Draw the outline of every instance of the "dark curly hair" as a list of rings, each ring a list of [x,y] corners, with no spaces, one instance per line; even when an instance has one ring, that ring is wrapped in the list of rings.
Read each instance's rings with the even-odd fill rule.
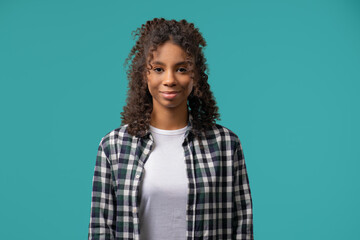
[[[210,89],[208,82],[208,70],[205,58],[203,52],[206,42],[198,28],[184,19],[179,21],[173,20],[167,20],[163,18],[154,18],[152,21],[148,21],[139,28],[132,32],[134,40],[138,37],[136,43],[132,48],[124,64],[125,69],[129,62],[132,62],[127,70],[127,77],[129,81],[126,103],[121,114],[121,125],[128,124],[128,133],[137,136],[143,136],[149,128],[151,113],[153,108],[152,97],[148,89],[145,72],[149,70],[146,62],[148,58],[149,66],[153,56],[152,52],[156,50],[158,46],[169,40],[181,47],[187,54],[191,65],[195,64],[192,74],[194,81],[194,87],[188,98],[188,103],[189,111],[192,116],[192,126],[194,134],[198,137],[207,129],[211,128],[216,123],[216,119],[220,121],[220,116],[216,102]]]

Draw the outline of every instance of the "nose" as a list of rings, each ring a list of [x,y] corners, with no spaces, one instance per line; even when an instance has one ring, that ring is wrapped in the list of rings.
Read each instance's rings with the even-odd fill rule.
[[[167,72],[164,77],[165,77],[163,84],[167,86],[172,86],[176,85],[176,79],[174,73],[171,70],[167,71]]]

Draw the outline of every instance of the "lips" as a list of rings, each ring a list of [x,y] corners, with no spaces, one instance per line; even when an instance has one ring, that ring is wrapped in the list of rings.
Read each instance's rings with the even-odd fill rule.
[[[174,98],[178,95],[179,91],[162,91],[160,92],[162,96],[166,99],[170,100]]]
[[[178,93],[180,91],[160,91],[161,93],[170,94]]]

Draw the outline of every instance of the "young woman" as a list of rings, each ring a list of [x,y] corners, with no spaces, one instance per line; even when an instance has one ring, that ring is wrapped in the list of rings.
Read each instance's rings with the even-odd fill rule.
[[[218,109],[209,85],[208,80],[206,60],[202,50],[206,43],[198,28],[185,20],[178,21],[155,18],[138,28],[135,33],[136,42],[125,63],[131,62],[128,72],[129,86],[127,101],[122,114],[122,125],[105,135],[99,145],[94,175],[89,230],[89,239],[139,239],[143,240],[206,239],[253,239],[253,223],[252,200],[243,152],[238,135],[214,121],[219,118]]]

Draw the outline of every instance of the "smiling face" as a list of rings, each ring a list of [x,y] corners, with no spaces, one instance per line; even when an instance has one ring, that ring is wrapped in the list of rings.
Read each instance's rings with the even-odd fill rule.
[[[187,111],[187,99],[193,88],[193,80],[191,74],[191,66],[188,65],[187,60],[187,55],[181,47],[169,41],[168,41],[158,47],[157,50],[153,52],[153,58],[151,62],[152,69],[146,74],[148,88],[153,100],[153,111]],[[151,66],[148,66],[149,70]]]

